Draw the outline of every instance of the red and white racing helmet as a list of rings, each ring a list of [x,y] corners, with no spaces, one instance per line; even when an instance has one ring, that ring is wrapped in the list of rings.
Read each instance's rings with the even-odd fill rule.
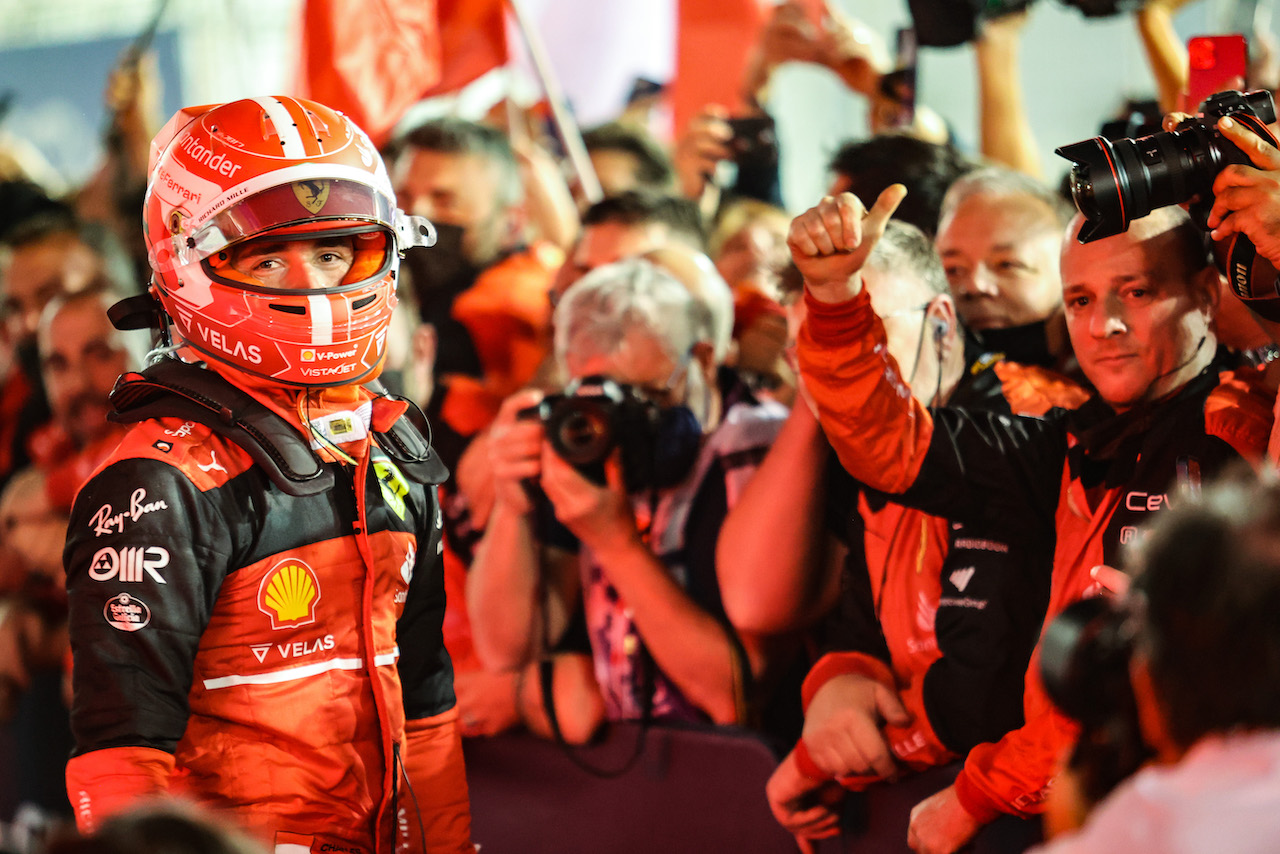
[[[435,231],[425,219],[398,211],[385,165],[367,135],[341,113],[314,102],[281,96],[252,98],[221,105],[186,108],[175,115],[153,142],[148,187],[144,205],[144,227],[155,293],[169,318],[176,343],[196,350],[201,356],[266,380],[290,386],[319,387],[367,382],[378,375],[385,359],[387,329],[396,300],[395,281],[401,255],[408,246],[434,244]],[[352,237],[355,262],[337,286],[311,289],[272,288],[232,268],[230,250],[239,243],[268,235],[277,241]]]

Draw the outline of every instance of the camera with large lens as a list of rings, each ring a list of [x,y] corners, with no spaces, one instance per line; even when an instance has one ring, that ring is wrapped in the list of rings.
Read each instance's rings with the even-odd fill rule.
[[[562,394],[549,395],[536,405],[520,411],[520,418],[536,418],[543,423],[547,439],[556,453],[589,480],[599,485],[606,484],[604,464],[616,447],[620,450],[624,481],[628,492],[676,485],[687,474],[696,456],[701,434],[695,420],[692,432],[676,412],[688,413],[684,407],[664,409],[637,393],[634,388],[602,376],[590,376],[572,382]]]
[[[1193,201],[1188,211],[1197,224],[1203,229],[1214,200],[1211,192],[1214,179],[1229,164],[1250,164],[1248,155],[1222,136],[1215,127],[1218,120],[1228,115],[1267,141],[1273,140],[1265,125],[1275,121],[1275,109],[1271,94],[1265,90],[1242,92],[1232,90],[1216,93],[1202,103],[1199,116],[1185,120],[1173,131],[1162,131],[1134,139],[1110,140],[1101,136],[1057,148],[1055,153],[1073,162],[1069,181],[1074,204],[1088,222],[1081,228],[1078,240],[1084,243],[1126,232],[1130,223],[1157,208]]]
[[[1081,724],[1081,732],[1067,765],[1077,775],[1083,795],[1096,804],[1120,782],[1138,770],[1152,753],[1141,737],[1136,700],[1128,674],[1134,639],[1134,623],[1125,607],[1107,596],[1087,598],[1069,605],[1050,623],[1040,642],[1041,674],[1047,695],[1062,712]]]

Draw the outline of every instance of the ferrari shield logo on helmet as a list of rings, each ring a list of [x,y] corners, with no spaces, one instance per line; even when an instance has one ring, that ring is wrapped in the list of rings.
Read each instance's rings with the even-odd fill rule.
[[[311,180],[293,183],[293,191],[299,202],[312,214],[318,214],[325,205],[329,196],[331,182],[326,180]]]

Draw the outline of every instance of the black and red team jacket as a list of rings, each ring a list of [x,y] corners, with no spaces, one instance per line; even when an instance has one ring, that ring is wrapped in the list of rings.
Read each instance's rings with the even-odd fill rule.
[[[802,695],[805,706],[831,677],[852,673],[875,679],[896,692],[911,715],[910,724],[884,726],[885,737],[899,763],[916,771],[962,758],[975,744],[996,740],[1022,724],[1024,675],[1048,601],[1052,542],[1027,542],[1005,524],[964,524],[892,502],[892,497],[867,490],[840,467],[833,455],[828,478],[828,524],[850,548],[842,576],[839,605],[819,629],[823,653],[804,681]],[[1070,380],[1044,368],[1014,363],[993,355],[974,361],[950,395],[948,405],[1009,415],[1041,416],[1055,408],[1072,409],[1084,402],[1089,394]],[[841,778],[845,786],[859,790],[880,778],[870,775]]]
[[[416,483],[373,441],[356,464],[327,463],[336,484],[321,495],[293,497],[274,485],[244,450],[193,421],[168,418],[140,422],[80,492],[71,517],[65,556],[74,660],[72,725],[77,747],[68,767],[69,796],[83,817],[161,785],[225,810],[268,841],[301,843],[303,850],[390,851],[396,832],[397,797],[405,803],[406,724],[439,715],[453,708],[452,667],[440,633],[445,604],[441,558],[441,520],[434,483]],[[405,405],[376,397],[371,401],[373,429],[386,431]]]
[[[1202,373],[1160,404],[1119,415],[1097,397],[1072,412],[1052,411],[1043,419],[1013,417],[995,412],[946,407],[931,413],[912,398],[885,344],[884,330],[865,292],[841,304],[824,304],[807,298],[808,317],[796,347],[802,373],[818,408],[821,425],[847,471],[863,483],[895,495],[894,501],[970,526],[997,526],[1030,548],[1052,543],[1053,555],[1046,625],[1070,603],[1100,591],[1089,570],[1099,564],[1117,565],[1123,544],[1143,535],[1144,525],[1157,510],[1178,500],[1180,483],[1190,488],[1241,460],[1261,465],[1271,431],[1273,398],[1257,368],[1231,369],[1232,358],[1223,350]],[[1026,816],[1039,813],[1063,752],[1074,742],[1078,727],[1052,705],[1041,682],[1038,648],[1025,673],[1024,724],[997,740],[972,747],[956,783],[956,794],[966,810],[984,823],[1003,812]]]

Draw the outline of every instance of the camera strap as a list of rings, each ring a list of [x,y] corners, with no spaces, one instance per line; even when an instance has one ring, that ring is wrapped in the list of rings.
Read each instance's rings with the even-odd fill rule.
[[[1258,256],[1255,244],[1244,234],[1236,234],[1228,245],[1225,274],[1235,295],[1252,311],[1267,321],[1280,322],[1280,276],[1275,277],[1268,283],[1255,282],[1254,266]],[[1234,114],[1232,118],[1271,145],[1280,148],[1280,142],[1265,124],[1255,116],[1243,112]]]
[[[1267,321],[1280,322],[1280,275],[1267,284],[1255,282],[1254,267],[1257,257],[1256,247],[1251,240],[1242,234],[1237,234],[1232,238],[1228,248],[1225,274],[1235,295],[1253,312]]]
[[[579,755],[576,747],[565,740],[559,722],[555,706],[554,687],[555,660],[551,648],[551,640],[547,633],[548,628],[546,579],[548,574],[540,560],[539,582],[537,586],[538,603],[542,613],[543,636],[541,640],[544,653],[538,664],[538,674],[543,706],[554,740],[574,765],[595,777],[609,779],[620,777],[632,769],[644,752],[649,728],[652,722],[653,698],[655,687],[655,664],[642,638],[636,637],[638,644],[636,658],[640,679],[640,729],[630,755],[617,768],[600,768]],[[649,544],[650,530],[655,514],[655,507],[651,504],[649,516],[641,536]],[[650,492],[651,501],[655,499],[655,493]]]
[[[543,704],[554,739],[568,758],[577,766],[593,776],[608,779],[620,777],[631,769],[644,752],[649,728],[652,722],[652,699],[654,688],[654,661],[642,641],[637,656],[640,665],[641,685],[641,709],[640,730],[630,756],[617,768],[601,768],[590,763],[577,754],[576,747],[565,741],[559,723],[554,702],[554,657],[546,656],[539,663],[539,680],[542,693]]]

